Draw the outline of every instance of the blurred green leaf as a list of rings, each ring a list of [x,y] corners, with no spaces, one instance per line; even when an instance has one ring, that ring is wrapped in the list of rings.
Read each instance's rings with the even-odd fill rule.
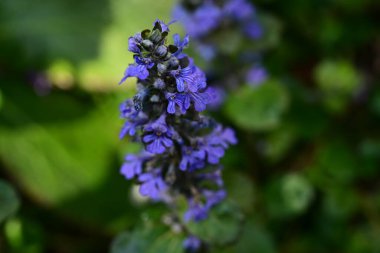
[[[0,110],[1,110],[3,103],[3,97],[1,89],[0,91]]]
[[[290,149],[294,143],[295,141],[296,135],[292,129],[286,126],[282,126],[282,127],[270,133],[266,140],[264,149],[264,153],[267,158],[272,161],[275,162],[284,157]]]
[[[236,171],[230,170],[231,172],[224,171],[227,173],[224,177],[229,200],[237,204],[241,210],[247,212],[251,211],[253,207],[253,203],[255,199],[255,195],[253,187],[253,183],[251,179]]]
[[[378,239],[375,231],[369,227],[364,227],[354,231],[352,231],[350,239],[348,241],[347,249],[349,253],[367,253],[378,252],[380,249],[380,243]]]
[[[355,191],[349,187],[343,187],[332,187],[324,190],[326,194],[323,202],[323,206],[324,212],[332,218],[339,220],[343,220],[348,218],[353,215],[359,206],[359,197]]]
[[[222,247],[214,250],[212,253],[252,253],[250,252],[259,253],[276,253],[277,251],[275,247],[275,243],[269,232],[259,224],[251,220],[247,220],[244,224],[238,239],[236,243],[228,247]]]
[[[18,217],[14,217],[6,222],[4,228],[4,234],[11,253],[37,253],[44,252],[46,245],[45,236],[45,232],[41,226],[36,221]]]
[[[340,23],[336,18],[332,18],[328,16],[321,21],[321,25],[319,27],[319,34],[318,38],[325,49],[333,46],[342,36],[344,24]]]
[[[349,61],[343,60],[337,61],[327,60],[322,62],[316,67],[315,72],[315,79],[318,85],[323,93],[323,100],[328,109],[329,109],[333,112],[339,112],[343,111],[346,105],[349,101],[353,95],[354,91],[359,87],[361,80],[360,74]]]
[[[251,130],[259,130],[263,131],[267,130],[271,130],[279,125],[281,121],[281,117],[287,108],[289,101],[287,90],[283,87],[281,83],[271,80],[258,87],[253,88],[246,85],[241,88],[228,99],[226,106],[226,112],[229,118],[235,122],[240,127]]]
[[[267,50],[271,48],[275,47],[280,43],[281,39],[282,25],[281,20],[274,16],[266,13],[260,12],[259,19],[259,23],[262,27],[263,32],[263,36],[259,39],[252,42],[250,41],[248,46],[253,48],[253,50],[257,50],[258,51],[263,50]],[[248,40],[245,41],[248,42]]]
[[[138,228],[131,232],[126,232],[121,234],[115,238],[112,244],[111,249],[111,253],[135,253],[139,252],[154,253],[183,253],[182,242],[182,236],[169,231],[165,231],[160,227],[147,226],[149,227]]]
[[[242,233],[240,234],[238,243],[233,248],[233,253],[247,253],[251,252],[258,253],[274,253],[278,251],[276,251],[274,242],[270,235],[270,233],[264,229],[259,225],[249,220],[244,226]]]
[[[225,201],[220,204],[212,209],[208,218],[202,222],[196,223],[189,223],[189,228],[192,233],[198,236],[204,240],[213,244],[221,246],[225,245],[237,240],[241,230],[242,226],[242,221],[243,217],[239,210],[233,205]]]
[[[117,145],[121,143],[117,136],[121,122],[118,118],[118,101],[110,97],[103,97],[99,106],[94,105],[89,96],[78,96],[62,93],[53,93],[46,97],[38,97],[24,85],[16,84],[7,87],[7,99],[3,109],[0,113],[0,159],[11,174],[36,201],[48,206],[52,206],[77,221],[112,228],[123,226],[129,214],[135,210],[130,206],[128,198],[129,194],[128,184],[118,172]],[[32,110],[29,105],[35,106]],[[23,91],[19,93],[14,90]]]
[[[298,174],[287,174],[283,179],[282,189],[282,193],[284,200],[284,202],[288,209],[295,213],[301,213],[307,208],[313,197],[313,189],[311,185],[305,178]]]
[[[313,199],[314,193],[312,185],[300,174],[289,173],[281,177],[276,177],[271,179],[265,189],[265,204],[267,209],[267,213],[274,219],[287,219],[294,216],[299,215],[306,211],[307,208],[310,204]]]
[[[375,115],[376,113],[377,117],[380,117],[380,90],[377,90],[373,95],[370,102],[371,108]]]
[[[349,147],[347,143],[335,140],[336,141],[331,140],[323,146],[321,146],[317,154],[316,169],[316,173],[323,177],[332,184],[336,184],[338,182],[341,184],[346,184],[352,182],[359,171],[359,169],[356,158],[357,157]],[[325,187],[326,182],[322,183],[322,181],[320,187]]]
[[[5,13],[0,28],[4,34],[18,39],[27,50],[28,56],[37,57],[42,54],[46,54],[51,58],[66,58],[75,61],[81,60],[95,56],[100,42],[99,37],[101,32],[110,21],[110,14],[109,1],[103,0],[94,2],[87,0],[78,2],[73,0],[59,1],[36,1],[32,2],[20,0],[3,0],[0,4]]]
[[[16,212],[20,205],[19,199],[15,191],[11,185],[3,180],[0,180],[0,224],[8,217]]]

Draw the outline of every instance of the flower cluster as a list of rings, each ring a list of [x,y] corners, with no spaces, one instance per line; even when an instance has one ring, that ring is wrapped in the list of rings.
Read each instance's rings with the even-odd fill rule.
[[[232,24],[238,24],[238,26],[245,35],[252,39],[256,39],[262,37],[262,29],[255,14],[255,8],[246,0],[223,0],[225,1],[211,0],[200,1],[198,0],[182,0],[181,4],[175,6],[173,13],[174,18],[181,21],[184,25],[186,30],[190,36],[198,39],[206,36],[224,26],[229,26]]]
[[[259,54],[254,50],[254,43],[263,37],[263,29],[255,10],[254,6],[247,0],[180,0],[180,3],[175,6],[173,10],[173,18],[181,22],[184,27],[186,32],[195,39],[196,48],[200,55],[208,61],[213,61],[209,70],[213,75],[213,82],[210,83],[213,88],[213,96],[210,104],[218,106],[222,101],[222,94],[224,89],[233,89],[241,83],[248,83],[249,85],[256,86],[261,84],[266,80],[267,76],[266,70],[262,66]],[[218,76],[218,71],[223,74]],[[221,67],[220,61],[224,63]],[[241,42],[248,41],[248,43]]]
[[[170,26],[157,19],[152,30],[145,30],[129,38],[129,51],[134,52],[134,63],[129,65],[120,83],[124,82],[128,77],[137,77],[137,93],[133,98],[126,101],[120,107],[121,115],[126,121],[121,131],[120,138],[129,135],[144,145],[144,149],[139,155],[127,155],[120,172],[128,179],[135,179],[140,185],[140,193],[154,200],[172,203],[178,196],[184,196],[188,203],[188,209],[184,215],[184,221],[199,221],[206,218],[209,210],[226,196],[221,175],[221,168],[218,164],[228,146],[237,142],[232,129],[224,128],[211,118],[200,114],[206,107],[210,99],[210,91],[207,87],[205,75],[183,51],[190,41],[187,35],[182,41],[177,33],[173,37],[174,44],[166,44]]]

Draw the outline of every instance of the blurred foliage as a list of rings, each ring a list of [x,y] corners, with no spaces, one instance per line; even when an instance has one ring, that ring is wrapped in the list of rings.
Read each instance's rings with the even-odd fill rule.
[[[254,130],[264,130],[269,131],[278,126],[281,120],[281,116],[286,109],[288,102],[288,95],[286,90],[280,83],[269,81],[258,87],[253,88],[247,85],[241,88],[234,94],[230,98],[226,106],[227,113],[230,117],[239,127]]]
[[[380,253],[380,71],[379,2],[374,0],[291,0],[287,1],[255,0],[255,4],[267,33],[256,46],[264,50],[264,65],[270,74],[270,80],[258,87],[243,86],[227,96],[227,102],[219,112],[213,112],[214,116],[236,129],[240,143],[227,153],[223,161],[228,200],[214,210],[209,220],[199,224],[192,224],[189,228],[215,244],[210,245],[211,252],[226,253],[323,252]],[[55,252],[59,253],[150,252],[181,252],[183,234],[160,223],[166,210],[162,205],[142,202],[118,172],[125,151],[135,151],[136,147],[117,138],[122,123],[118,118],[118,104],[132,94],[133,80],[122,86],[116,85],[132,56],[127,52],[127,37],[149,25],[158,17],[168,21],[173,1],[159,0],[42,1],[2,0],[0,4],[0,176],[5,179],[0,182],[0,252],[13,253]],[[232,45],[223,44],[227,51],[241,45],[229,33]],[[177,24],[172,29],[181,31]]]
[[[18,197],[14,189],[6,182],[2,180],[0,180],[0,224],[8,217],[16,212],[20,205]]]

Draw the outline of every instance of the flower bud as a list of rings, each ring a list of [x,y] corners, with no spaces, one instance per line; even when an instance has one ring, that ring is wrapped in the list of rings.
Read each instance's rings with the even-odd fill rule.
[[[178,68],[179,64],[179,60],[175,57],[171,57],[169,60],[169,67],[173,69],[174,69]]]
[[[166,46],[162,45],[158,47],[155,51],[155,55],[159,57],[163,57],[167,54],[168,50]]]
[[[153,84],[154,87],[158,89],[162,89],[165,88],[165,83],[162,79],[158,78],[157,78]]]
[[[158,43],[162,38],[161,32],[158,30],[154,30],[151,34],[149,38],[149,39],[155,43]]]
[[[141,44],[144,48],[145,49],[149,51],[150,51],[154,48],[152,47],[154,46],[152,41],[148,40],[143,40],[141,43]]]
[[[167,65],[163,64],[164,63],[161,63],[157,64],[157,69],[160,74],[161,74],[165,73],[167,69]]]

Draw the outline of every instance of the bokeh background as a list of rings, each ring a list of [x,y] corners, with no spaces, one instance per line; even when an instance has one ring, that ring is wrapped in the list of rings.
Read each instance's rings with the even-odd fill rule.
[[[221,220],[213,219],[206,225],[205,236],[220,247],[216,252],[259,253],[321,253],[380,253],[380,4],[375,0],[291,0],[285,1],[257,0],[253,2],[261,14],[272,19],[262,59],[270,75],[269,81],[256,88],[245,86],[228,94],[226,104],[212,115],[237,130],[239,144],[230,149],[223,161],[228,200],[239,209],[239,224],[227,218]],[[134,80],[117,86],[125,68],[133,59],[127,49],[127,37],[150,26],[157,17],[169,22],[174,0],[53,0],[1,0],[0,6],[0,253],[100,253],[109,252],[113,241],[113,252],[181,252],[181,236],[169,231],[161,232],[160,221],[165,208],[158,204],[149,204],[137,198],[133,186],[118,173],[125,153],[137,150],[138,145],[117,139],[122,122],[119,118],[118,105],[134,93]],[[177,23],[172,30],[182,32]]]

